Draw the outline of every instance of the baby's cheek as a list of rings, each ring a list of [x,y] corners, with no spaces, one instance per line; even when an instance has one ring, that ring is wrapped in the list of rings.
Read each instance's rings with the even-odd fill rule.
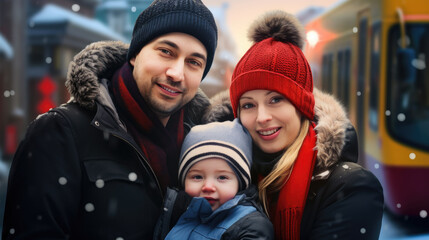
[[[185,192],[192,197],[199,197],[200,195],[200,188],[196,186],[194,185],[196,184],[189,184],[185,183]]]

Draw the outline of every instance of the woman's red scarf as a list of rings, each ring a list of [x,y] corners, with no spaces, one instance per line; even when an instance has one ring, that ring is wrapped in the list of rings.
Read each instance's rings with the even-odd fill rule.
[[[271,218],[275,231],[276,239],[295,240],[300,240],[300,230],[301,222],[313,171],[317,155],[317,150],[314,149],[316,145],[316,134],[314,130],[314,124],[311,124],[307,135],[304,140],[293,167],[292,173],[286,183],[279,192],[277,201],[274,201],[274,206],[270,206]]]
[[[183,109],[171,115],[169,121],[165,127],[153,111],[148,106],[141,95],[132,74],[132,69],[129,63],[125,63],[115,74],[112,79],[111,88],[114,102],[117,107],[120,118],[125,124],[129,132],[142,150],[154,172],[164,193],[167,186],[177,186],[177,181],[178,163],[180,150],[184,137],[184,127],[183,123],[184,113]]]

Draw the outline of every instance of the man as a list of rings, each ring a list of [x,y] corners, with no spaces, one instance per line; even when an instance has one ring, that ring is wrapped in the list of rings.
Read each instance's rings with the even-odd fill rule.
[[[213,16],[201,0],[155,0],[137,19],[133,32],[133,37],[129,46],[118,42],[103,42],[91,44],[74,58],[70,66],[66,84],[72,97],[71,101],[40,116],[32,123],[13,160],[10,173],[3,230],[3,239],[125,239],[151,239],[156,222],[161,210],[164,192],[167,186],[177,186],[178,159],[183,138],[189,128],[198,123],[209,101],[198,90],[199,84],[211,67],[217,42],[217,30]]]

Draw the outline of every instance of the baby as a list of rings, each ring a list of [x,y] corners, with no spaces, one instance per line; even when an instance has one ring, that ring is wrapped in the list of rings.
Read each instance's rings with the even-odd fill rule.
[[[189,196],[193,197],[186,210],[180,217],[176,224],[164,239],[274,239],[273,232],[273,226],[262,210],[257,202],[257,188],[251,184],[250,169],[252,161],[252,140],[246,129],[240,123],[236,118],[234,121],[216,122],[193,127],[186,137],[182,146],[179,165],[179,182]],[[179,198],[171,198],[171,191],[175,197],[181,195],[169,188],[170,194],[167,194],[164,211],[174,211],[172,206],[176,206]],[[164,213],[161,222],[170,222],[164,218],[172,215]]]

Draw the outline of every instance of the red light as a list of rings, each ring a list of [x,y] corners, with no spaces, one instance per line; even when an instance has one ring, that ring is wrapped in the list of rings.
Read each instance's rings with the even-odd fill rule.
[[[44,98],[43,100],[38,103],[37,107],[38,113],[44,113],[50,110],[50,109],[55,107],[55,103],[51,100],[48,98]]]
[[[17,132],[17,128],[15,124],[10,124],[5,127],[5,153],[9,155],[13,155],[15,152],[17,148],[18,139]]]
[[[52,94],[56,89],[56,85],[54,81],[49,76],[45,76],[42,80],[43,81],[40,81],[38,85],[38,89],[42,95],[46,96]]]
[[[38,103],[36,107],[39,114],[44,113],[48,111],[56,106],[54,102],[52,101],[51,96],[56,90],[56,84],[50,76],[46,75],[38,84],[37,86],[38,90],[39,91],[41,96],[40,95],[41,100]]]

